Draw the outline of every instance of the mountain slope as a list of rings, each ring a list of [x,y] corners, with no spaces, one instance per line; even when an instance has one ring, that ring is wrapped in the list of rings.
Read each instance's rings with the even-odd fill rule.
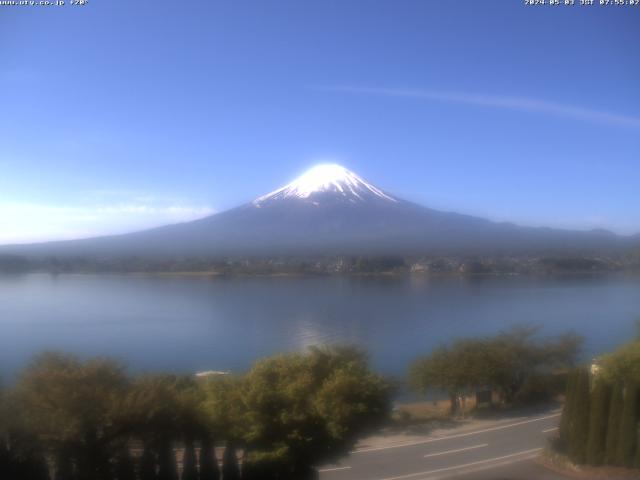
[[[370,254],[427,254],[436,255],[592,252],[610,251],[630,246],[633,240],[600,230],[585,232],[523,227],[505,223],[497,223],[470,216],[433,210],[400,199],[381,190],[340,165],[319,165],[289,184],[242,206],[199,220],[125,235],[23,246],[3,247],[0,251],[32,255],[85,256],[181,256],[275,255]]]

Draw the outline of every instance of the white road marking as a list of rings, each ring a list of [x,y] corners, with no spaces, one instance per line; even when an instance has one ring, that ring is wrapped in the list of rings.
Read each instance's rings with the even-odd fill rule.
[[[351,466],[345,466],[343,467],[336,467],[332,468],[320,469],[318,471],[319,473],[323,473],[337,471],[346,470],[351,469]]]
[[[498,457],[491,458],[454,466],[446,467],[433,470],[420,472],[398,476],[392,477],[387,477],[380,480],[399,480],[423,476],[454,470],[466,468],[471,466],[484,464],[497,461],[533,453],[541,451],[543,448],[536,448]]]
[[[449,454],[461,452],[469,450],[481,448],[486,447],[489,445],[485,443],[486,444],[481,444],[473,446],[462,448],[440,452],[430,454],[426,454],[423,458],[427,458]]]
[[[557,428],[559,427],[553,427],[551,428],[550,428],[542,430],[542,433],[546,433],[551,432],[559,429]]]
[[[533,453],[527,454],[514,459],[507,459],[489,464],[477,465],[451,472],[443,472],[442,474],[435,476],[428,476],[430,477],[415,480],[442,480],[456,477],[462,475],[466,475],[488,470],[494,470],[499,467],[513,465],[513,464],[533,459],[537,457],[539,452],[535,452]]]
[[[380,447],[364,448],[350,452],[350,454],[364,453],[389,449],[425,444],[434,442],[463,437],[499,430],[513,427],[557,417],[561,415],[561,413],[557,413],[551,415],[522,421],[506,425],[503,425],[465,433],[456,434],[448,436],[410,442]]]

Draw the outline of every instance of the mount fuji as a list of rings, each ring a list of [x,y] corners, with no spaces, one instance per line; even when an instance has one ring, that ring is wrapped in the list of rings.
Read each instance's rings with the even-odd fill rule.
[[[0,248],[0,253],[32,255],[123,257],[129,256],[177,257],[245,255],[249,256],[322,255],[330,254],[349,255],[390,254],[397,255],[465,255],[469,254],[516,255],[520,254],[609,252],[632,245],[632,238],[618,236],[605,230],[577,231],[542,228],[523,227],[508,223],[498,223],[475,217],[430,209],[402,199],[375,186],[340,165],[322,164],[312,168],[289,184],[239,207],[198,220],[123,235],[29,245],[7,246]]]

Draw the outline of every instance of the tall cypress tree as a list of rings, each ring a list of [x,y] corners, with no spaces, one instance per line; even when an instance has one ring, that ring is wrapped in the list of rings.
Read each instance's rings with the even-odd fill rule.
[[[603,379],[596,379],[594,388],[591,394],[591,400],[589,424],[589,430],[586,453],[586,462],[591,465],[600,465],[604,462],[606,441],[607,423],[609,408],[609,403],[611,399],[611,385]]]
[[[564,447],[567,448],[569,441],[570,426],[572,423],[572,419],[574,410],[575,398],[576,397],[575,392],[576,381],[578,376],[578,371],[576,370],[570,372],[567,377],[567,385],[565,395],[565,400],[562,414],[559,427],[560,438]]]
[[[31,454],[27,460],[28,464],[28,476],[29,480],[49,480],[50,478],[49,466],[47,461],[42,451],[38,451],[31,452]]]
[[[223,480],[240,480],[240,473],[234,443],[228,442],[225,449],[223,456],[222,476]]]
[[[20,458],[16,460],[12,474],[8,479],[15,480],[49,480],[49,469],[45,458],[41,451],[31,448],[27,451],[21,452]]]
[[[258,472],[257,465],[249,451],[245,447],[243,458],[241,476],[242,480],[269,480],[269,475],[264,471],[259,473],[263,474],[261,476]]]
[[[60,447],[56,455],[55,462],[55,469],[54,480],[74,480],[75,477],[74,472],[73,464],[69,448],[64,446]]]
[[[215,453],[215,444],[209,436],[205,436],[202,440],[199,458],[199,466],[200,480],[220,480],[220,472],[217,459]]]
[[[577,464],[583,464],[586,460],[586,448],[589,426],[590,380],[589,372],[585,369],[580,369],[577,376],[574,395],[572,421],[570,425],[569,436],[568,454],[570,459]]]
[[[161,443],[158,453],[158,480],[178,480],[177,464],[176,463],[175,455],[171,441],[166,440]]]
[[[616,465],[616,460],[619,440],[620,436],[621,426],[622,412],[624,404],[624,398],[623,396],[624,390],[622,382],[619,381],[614,384],[609,409],[608,424],[606,442],[605,463],[611,465]]]
[[[97,435],[94,431],[88,434],[89,441],[81,447],[75,449],[76,469],[76,478],[79,480],[112,480],[112,466],[110,462],[110,456],[107,452],[105,445],[101,445],[97,440]]]
[[[140,480],[157,480],[156,468],[157,466],[156,457],[152,450],[146,444],[145,446],[140,461],[139,476]]]
[[[625,466],[629,467],[633,466],[637,440],[638,405],[638,387],[635,382],[629,381],[626,386],[624,393],[624,401],[620,426],[620,436],[617,448],[616,463],[621,466]]]
[[[11,459],[10,452],[7,445],[4,435],[0,431],[0,478],[11,478]]]
[[[196,462],[196,455],[194,446],[192,440],[187,440],[184,447],[182,464],[183,464],[182,476],[182,480],[198,480],[198,472]]]
[[[116,480],[135,480],[135,472],[133,462],[130,455],[128,447],[125,446],[117,455],[114,470]]]

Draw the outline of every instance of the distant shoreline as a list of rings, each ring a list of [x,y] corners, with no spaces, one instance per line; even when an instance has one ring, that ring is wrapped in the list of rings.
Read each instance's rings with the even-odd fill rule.
[[[237,272],[195,271],[159,271],[155,272],[135,271],[57,271],[39,270],[19,272],[0,272],[0,275],[16,275],[37,274],[60,275],[110,275],[140,277],[211,278],[322,278],[330,277],[338,278],[431,278],[436,279],[459,278],[505,278],[512,277],[525,278],[582,277],[617,276],[640,276],[640,270],[630,269],[628,270],[610,271],[606,270],[596,271],[561,271],[543,272],[539,271],[523,272],[501,272],[481,273],[449,272],[428,273],[424,272],[371,272],[367,273],[357,272],[306,272],[302,273],[286,272],[263,273]]]
[[[151,257],[93,258],[76,257],[62,258],[30,258],[10,255],[0,256],[0,273],[53,273],[118,274],[154,276],[209,277],[316,277],[326,276],[398,278],[405,277],[445,278],[535,276],[554,276],[577,275],[587,276],[617,273],[640,273],[640,252],[630,252],[624,255],[556,254],[517,256],[499,255],[491,256],[479,255],[457,256],[405,256],[383,255],[297,257],[293,256],[270,257],[188,258],[155,258]]]

